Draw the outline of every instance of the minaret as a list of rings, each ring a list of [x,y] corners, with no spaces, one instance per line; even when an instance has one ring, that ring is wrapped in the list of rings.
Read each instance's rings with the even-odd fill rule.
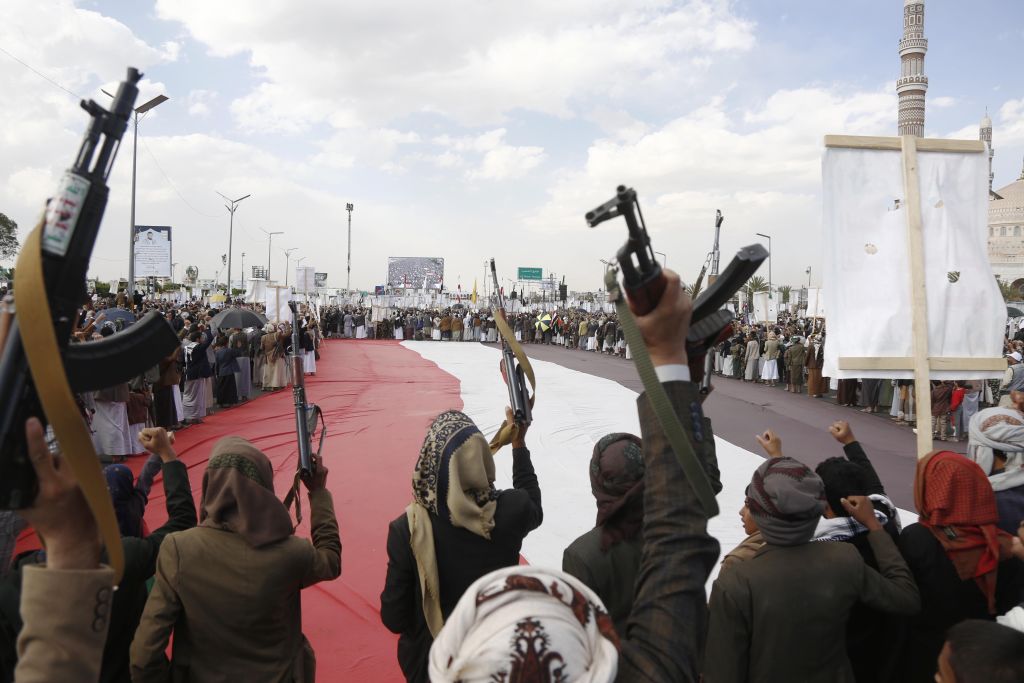
[[[992,122],[988,114],[986,108],[986,113],[980,124],[979,139],[985,143],[987,148],[989,171],[988,180],[989,178],[989,192],[991,196],[994,177],[992,170],[994,151],[992,144]]]
[[[898,131],[900,135],[912,135],[920,137],[924,135],[925,107],[925,95],[928,85],[928,80],[924,73],[924,58],[927,51],[927,40],[923,34],[924,14],[924,0],[904,0],[904,34],[898,45],[901,62],[901,74],[897,82],[898,104]]]

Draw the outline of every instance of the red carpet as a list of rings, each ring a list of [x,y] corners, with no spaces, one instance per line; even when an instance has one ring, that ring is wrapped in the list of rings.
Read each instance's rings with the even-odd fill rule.
[[[323,408],[329,434],[324,446],[324,463],[329,469],[328,486],[332,491],[343,544],[341,578],[303,591],[303,629],[317,653],[318,681],[402,681],[395,654],[397,639],[382,626],[379,617],[379,597],[387,570],[386,537],[388,523],[402,512],[411,500],[411,474],[430,420],[445,408],[463,409],[458,380],[394,341],[332,340],[323,344],[316,377],[307,377],[307,398]],[[275,467],[275,490],[282,499],[294,476],[297,458],[292,393],[286,389],[206,418],[204,423],[177,433],[175,449],[187,465],[198,508],[202,478],[211,449],[220,437],[238,434],[250,440],[270,457]],[[151,493],[146,519],[149,529],[158,528],[166,519],[162,481],[159,477]],[[308,500],[303,496],[304,522],[296,533],[309,539]],[[141,467],[142,458],[131,461],[136,472]]]

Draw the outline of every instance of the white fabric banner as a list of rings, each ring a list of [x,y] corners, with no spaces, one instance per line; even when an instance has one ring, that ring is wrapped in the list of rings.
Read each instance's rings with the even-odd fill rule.
[[[838,371],[839,357],[911,357],[913,351],[911,294],[906,212],[901,152],[831,148],[826,150],[823,162],[824,289],[828,323],[823,375],[840,378],[913,378],[913,371]],[[1000,358],[1006,310],[987,257],[987,159],[983,153],[918,152],[928,316],[928,351],[930,357]],[[931,371],[932,379],[988,378],[1002,376],[1002,371]]]
[[[809,288],[807,291],[807,306],[805,315],[810,318],[818,318],[825,317],[825,303],[822,289],[818,288]]]
[[[279,323],[292,321],[292,315],[288,303],[291,297],[291,289],[287,287],[268,286],[265,290],[265,314],[270,322]]]

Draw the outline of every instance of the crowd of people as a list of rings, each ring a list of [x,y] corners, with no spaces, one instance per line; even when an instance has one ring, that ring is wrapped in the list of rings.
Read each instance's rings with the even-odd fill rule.
[[[776,323],[734,324],[731,333],[714,348],[713,368],[716,375],[771,387],[785,386],[786,390],[813,398],[833,397],[837,405],[858,409],[866,413],[887,412],[894,423],[917,430],[915,406],[916,390],[913,380],[868,378],[832,380],[822,372],[827,334],[824,320],[783,317]],[[1016,335],[1019,339],[1006,339],[1007,371],[1001,380],[962,380],[932,381],[929,388],[931,404],[931,429],[934,439],[942,441],[967,441],[970,420],[984,405],[1009,407],[1011,392],[1024,390],[1024,327]]]
[[[432,420],[411,475],[410,504],[389,524],[380,617],[398,635],[397,660],[409,681],[923,681],[1000,683],[1024,679],[1024,394],[1014,383],[1022,371],[1010,368],[1006,405],[981,409],[966,419],[967,455],[939,450],[918,461],[913,492],[919,519],[905,527],[861,444],[843,420],[829,428],[843,452],[811,469],[768,428],[758,438],[768,458],[753,472],[740,516],[748,538],[725,554],[709,597],[704,590],[721,548],[646,396],[637,399],[640,435],[612,433],[597,439],[587,471],[597,506],[594,527],[566,547],[561,568],[519,565],[522,540],[544,523],[541,482],[532,465],[527,425],[516,425],[512,439],[513,487],[497,490],[493,457],[485,437],[467,415],[449,409]],[[0,631],[7,635],[1,657],[3,679],[19,681],[314,681],[316,655],[302,633],[300,590],[340,575],[342,550],[324,463],[305,481],[312,513],[311,540],[297,538],[288,510],[275,494],[270,461],[254,445],[238,437],[222,438],[211,450],[196,511],[187,470],[174,453],[174,428],[201,420],[214,401],[223,408],[288,384],[289,326],[214,330],[215,313],[197,303],[180,306],[141,303],[161,312],[183,340],[180,349],[132,384],[81,401],[103,456],[149,454],[139,478],[115,462],[105,472],[129,561],[116,592],[93,518],[67,466],[51,449],[39,420],[28,420],[24,436],[41,485],[33,507],[0,519]],[[673,273],[657,308],[636,320],[684,434],[716,493],[722,490],[711,421],[702,415],[701,360],[687,357],[685,343],[692,306]],[[807,358],[820,356],[825,331],[796,322],[744,328],[714,352],[716,373],[801,390],[806,372],[811,396],[823,395],[829,385]],[[304,371],[313,373],[321,335],[360,338],[384,335],[453,341],[495,339],[485,315],[403,311],[371,324],[367,310],[330,307],[301,315]],[[620,354],[621,329],[614,316],[567,313],[538,325],[536,314],[509,316],[520,340],[612,354]],[[163,473],[167,523],[150,531],[142,521],[153,476]],[[10,557],[16,535],[26,522],[36,529],[46,548]],[[84,313],[74,334],[84,341],[106,328],[101,310]]]

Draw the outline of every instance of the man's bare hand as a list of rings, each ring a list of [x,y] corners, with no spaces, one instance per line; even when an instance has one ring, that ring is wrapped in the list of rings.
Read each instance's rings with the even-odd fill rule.
[[[843,420],[838,420],[829,427],[829,432],[840,444],[847,445],[856,441],[848,422]]]
[[[783,457],[782,446],[782,440],[773,430],[769,429],[755,437],[757,441],[769,456],[771,458]]]
[[[316,491],[325,489],[329,470],[323,465],[321,456],[313,455],[313,474],[301,477],[303,483],[310,493]]]
[[[174,433],[168,433],[164,428],[158,427],[154,428],[144,428],[140,433],[138,437],[139,442],[147,451],[156,454],[164,462],[169,462],[178,458],[173,448],[174,440]]]
[[[844,509],[851,517],[871,531],[877,530],[882,528],[875,515],[875,512],[870,500],[865,496],[854,496],[852,495],[841,499],[841,503]]]

